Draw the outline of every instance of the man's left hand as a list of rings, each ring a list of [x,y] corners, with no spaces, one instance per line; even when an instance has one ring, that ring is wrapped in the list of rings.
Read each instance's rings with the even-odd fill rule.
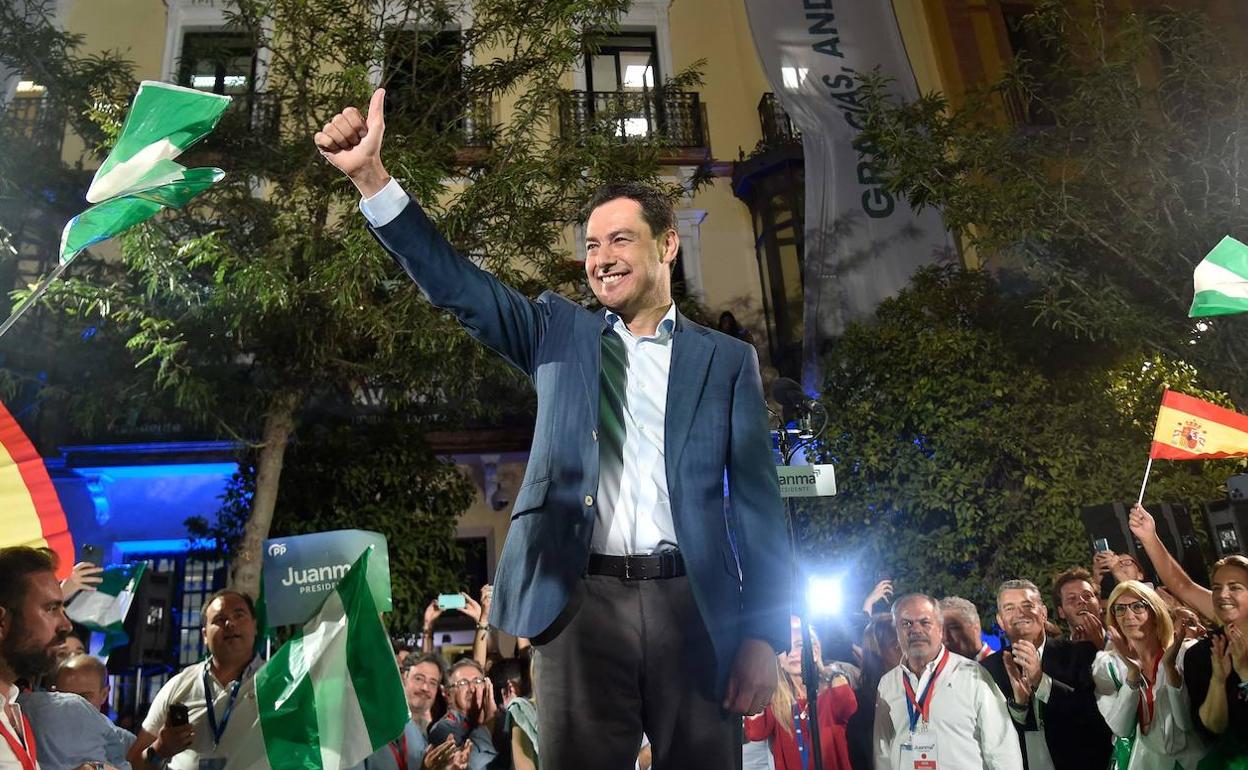
[[[1034,644],[1026,640],[1021,640],[1013,644],[1014,661],[1016,661],[1032,692],[1034,692],[1041,682],[1042,674],[1040,655]]]
[[[757,638],[746,638],[741,643],[737,651],[728,680],[725,698],[722,705],[730,713],[748,715],[757,714],[767,707],[778,682],[778,671],[775,652],[769,643]]]

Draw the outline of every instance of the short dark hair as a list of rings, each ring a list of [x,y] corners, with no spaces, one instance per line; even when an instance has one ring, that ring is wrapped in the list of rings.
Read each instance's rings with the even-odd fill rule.
[[[422,664],[432,664],[437,667],[439,674],[439,684],[446,679],[447,673],[447,669],[445,661],[439,656],[431,653],[423,653],[419,655],[411,655],[404,659],[400,667],[401,674],[405,675],[409,669]]]
[[[510,658],[502,658],[493,665],[490,671],[490,676],[493,683],[497,699],[501,704],[502,698],[501,694],[505,689],[508,682],[514,682],[519,696],[528,697],[531,693],[530,666],[528,661],[520,658],[512,657]]]
[[[48,572],[55,573],[57,566],[57,559],[54,553],[46,549],[38,549],[26,546],[13,546],[0,549],[0,606],[7,612],[14,615],[20,615],[23,610],[29,586],[28,577],[33,574]]]
[[[241,598],[246,606],[250,616],[256,620],[256,610],[254,601],[248,594],[232,589],[223,589],[215,592],[206,599],[201,609],[201,627],[206,628],[207,622],[207,613],[211,604],[217,600],[229,596],[235,596]]]
[[[624,198],[637,202],[642,210],[642,216],[651,230],[652,236],[657,237],[669,230],[675,229],[675,214],[671,200],[659,189],[639,183],[632,182],[603,185],[594,192],[583,211],[582,220],[587,220],[595,209],[613,200]]]
[[[1063,587],[1070,582],[1084,581],[1093,587],[1093,591],[1097,592],[1091,573],[1085,568],[1076,566],[1066,570],[1053,578],[1051,590],[1052,599],[1055,607],[1060,607],[1062,603],[1061,592]]]

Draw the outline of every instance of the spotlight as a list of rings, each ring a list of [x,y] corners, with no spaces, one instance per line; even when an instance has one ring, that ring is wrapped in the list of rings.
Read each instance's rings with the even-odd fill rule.
[[[838,616],[841,611],[844,597],[843,588],[843,581],[841,576],[811,576],[807,583],[807,604],[809,615],[813,618]]]

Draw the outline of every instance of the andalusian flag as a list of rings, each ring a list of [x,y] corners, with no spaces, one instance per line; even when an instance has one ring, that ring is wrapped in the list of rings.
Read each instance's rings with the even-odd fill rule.
[[[216,168],[186,168],[172,160],[212,131],[231,101],[229,97],[153,81],[142,81],[133,101],[117,143],[95,174],[86,196],[88,202],[96,204],[69,221],[62,232],[58,266],[14,311],[0,328],[0,335],[7,331],[24,311],[35,302],[64,271],[72,259],[83,249],[112,238],[154,216],[164,208],[180,208],[224,176],[224,171]]]
[[[1248,312],[1248,246],[1230,236],[1225,236],[1196,267],[1194,273],[1195,294],[1188,317],[1199,317],[1224,315]]]
[[[1167,390],[1163,397],[1150,452],[1150,458],[1177,460],[1206,459],[1248,456],[1248,416],[1183,394]]]
[[[75,551],[66,519],[55,490],[41,458],[17,422],[4,406],[0,403],[0,547],[24,545],[39,548],[47,547],[58,555],[58,577],[65,578],[73,567]]]
[[[103,632],[106,636],[103,653],[129,641],[123,629],[124,623],[147,565],[146,561],[109,566],[101,575],[102,581],[94,591],[81,591],[73,597],[66,607],[66,613],[69,619],[84,626],[93,631]]]
[[[367,579],[370,545],[326,599],[317,613],[258,671],[255,678],[257,725],[247,735],[252,739],[232,751],[225,770],[339,770],[356,765],[402,733],[410,715],[389,638]]]

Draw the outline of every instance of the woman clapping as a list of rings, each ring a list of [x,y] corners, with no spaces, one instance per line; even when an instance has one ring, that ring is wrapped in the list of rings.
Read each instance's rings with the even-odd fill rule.
[[[1248,767],[1248,558],[1234,554],[1215,563],[1212,572],[1213,605],[1221,629],[1192,647],[1186,657],[1184,676],[1190,695],[1192,718],[1200,730],[1215,746],[1202,768]]]
[[[1112,642],[1111,649],[1097,654],[1093,668],[1099,710],[1118,739],[1118,748],[1115,754],[1117,770],[1194,770],[1206,753],[1207,745],[1191,721],[1188,694],[1181,675],[1184,654],[1190,629],[1186,625],[1177,632],[1164,602],[1154,590],[1141,582],[1129,580],[1118,584],[1110,595],[1106,613],[1106,627]]]

